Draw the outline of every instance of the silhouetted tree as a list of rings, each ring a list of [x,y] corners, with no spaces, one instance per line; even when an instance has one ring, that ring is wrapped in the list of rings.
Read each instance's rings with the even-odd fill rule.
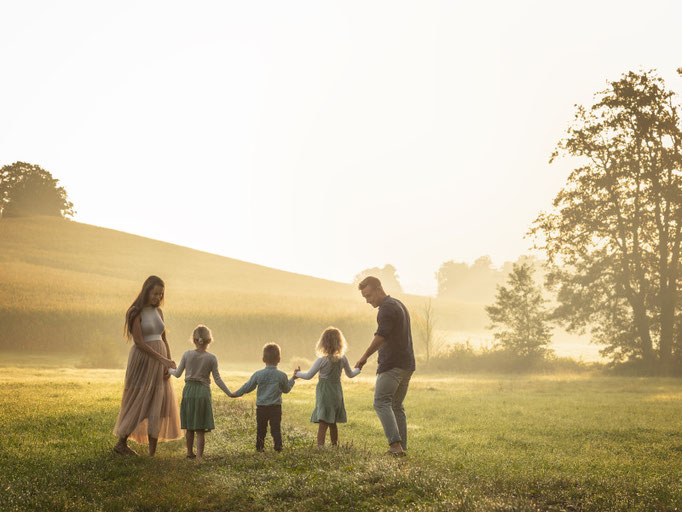
[[[356,285],[362,281],[366,276],[373,276],[379,278],[384,289],[387,293],[397,293],[402,292],[402,287],[399,281],[399,277],[397,273],[397,269],[391,264],[387,264],[382,268],[376,267],[365,269],[354,277],[353,283]]]
[[[497,287],[496,303],[485,308],[492,323],[489,328],[494,330],[494,337],[503,348],[519,356],[526,357],[542,356],[546,351],[551,339],[551,332],[548,326],[548,314],[544,307],[545,302],[542,296],[542,289],[534,283],[532,266],[528,264],[514,264],[512,272],[508,277],[508,287],[502,286]]]
[[[680,245],[682,237],[682,135],[678,105],[673,92],[666,90],[663,80],[652,71],[627,73],[595,96],[596,103],[588,108],[578,106],[574,121],[549,162],[561,154],[579,158],[581,163],[570,175],[565,186],[554,200],[552,212],[539,214],[530,232],[537,237],[535,246],[545,249],[550,263],[548,285],[558,290],[559,306],[554,315],[572,332],[591,328],[596,342],[605,345],[602,354],[611,356],[613,360],[640,359],[649,367],[671,368],[675,349],[680,350],[680,309],[679,305]]]
[[[17,162],[13,164],[3,166],[0,170],[0,217],[17,217],[37,215],[56,216],[66,217],[74,215],[73,204],[68,199],[65,189],[58,186],[58,180],[53,178],[49,172],[36,165],[32,165],[24,162]]]

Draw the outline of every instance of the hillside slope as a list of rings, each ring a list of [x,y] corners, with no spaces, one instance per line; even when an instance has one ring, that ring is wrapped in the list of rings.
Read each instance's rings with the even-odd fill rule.
[[[84,352],[104,366],[109,358],[119,367],[127,349],[122,336],[123,315],[149,274],[160,275],[167,283],[165,310],[173,351],[185,349],[192,328],[202,322],[212,328],[217,341],[212,350],[235,359],[258,357],[263,342],[277,341],[292,354],[313,358],[312,347],[320,332],[330,324],[341,328],[350,342],[350,355],[358,352],[368,343],[375,326],[375,311],[365,303],[354,286],[274,269],[113,230],[56,218],[35,217],[0,220],[0,339],[0,349],[17,350],[16,340],[22,339],[22,349]],[[478,330],[485,321],[481,305],[438,301],[439,327],[445,329]],[[412,310],[416,348],[420,350],[418,319],[423,303],[422,297],[399,294]]]
[[[18,294],[8,298],[6,290],[0,298],[0,305],[16,304],[31,307],[34,299],[33,292],[37,282],[49,278],[43,285],[48,286],[59,283],[59,294],[51,289],[41,297],[39,308],[44,308],[51,299],[60,297],[55,305],[64,306],[63,293],[69,294],[69,303],[92,307],[93,284],[108,287],[95,292],[96,295],[121,296],[129,302],[148,274],[161,275],[168,284],[168,299],[182,296],[180,292],[198,295],[198,291],[221,295],[225,293],[291,295],[303,297],[358,298],[350,285],[287,272],[108,229],[55,218],[33,217],[34,218],[2,219],[0,223],[0,278],[4,284],[10,284]],[[211,302],[194,296],[191,302],[199,301],[201,306]],[[181,302],[190,302],[186,297]]]
[[[279,340],[287,344],[295,339],[312,346],[313,338],[330,323],[337,322],[352,330],[360,325],[371,330],[373,313],[350,285],[282,271],[112,230],[55,218],[36,217],[0,220],[0,317],[3,327],[0,337],[0,348],[15,348],[16,339],[22,339],[26,348],[45,350],[84,350],[120,359],[122,355],[122,316],[138,292],[144,279],[152,273],[161,276],[167,283],[165,311],[172,338],[171,344],[186,349],[186,340],[196,323],[204,323],[213,328],[217,339],[223,340],[222,351],[228,346],[239,349],[239,355],[253,357],[264,341]]]
[[[0,220],[0,350],[65,351],[86,355],[87,364],[120,367],[128,349],[122,334],[123,315],[149,274],[158,274],[167,284],[165,310],[173,352],[188,348],[187,340],[194,326],[201,322],[212,328],[217,341],[211,349],[231,360],[260,359],[260,348],[265,342],[276,341],[285,349],[285,361],[295,356],[314,359],[313,344],[325,326],[334,325],[343,330],[350,344],[349,355],[358,355],[371,338],[375,325],[375,311],[365,303],[354,286],[283,271],[113,230],[56,218],[35,217]],[[449,300],[435,300],[434,305],[438,341],[442,343],[491,338],[483,305]],[[420,321],[425,301],[424,297],[396,294],[410,307],[416,351],[423,352]],[[576,356],[587,341],[571,339],[565,341],[574,345],[563,352]]]

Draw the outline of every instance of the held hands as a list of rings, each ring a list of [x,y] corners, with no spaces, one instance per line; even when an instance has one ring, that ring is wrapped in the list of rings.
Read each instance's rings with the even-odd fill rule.
[[[294,370],[293,377],[295,379],[297,379],[296,373],[301,371],[301,369],[300,365]]]
[[[365,364],[366,364],[367,360],[367,358],[363,356],[361,359],[359,359],[355,365],[355,369],[356,368],[362,369]]]
[[[167,367],[168,368],[177,369],[177,365],[176,365],[175,361],[168,359],[165,363],[165,364]]]

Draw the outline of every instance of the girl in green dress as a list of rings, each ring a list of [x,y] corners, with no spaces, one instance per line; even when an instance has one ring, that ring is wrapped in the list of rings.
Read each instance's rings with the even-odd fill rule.
[[[202,459],[205,443],[205,432],[215,429],[212,407],[210,384],[210,377],[212,373],[215,384],[230,397],[231,393],[221,378],[218,368],[218,362],[215,355],[207,352],[207,347],[212,341],[212,333],[206,326],[200,325],[193,331],[192,340],[196,348],[185,352],[176,370],[168,370],[172,375],[179,378],[185,370],[185,385],[183,392],[180,410],[180,416],[181,428],[186,430],[187,458]],[[197,453],[194,453],[194,444],[195,432]]]
[[[335,447],[338,443],[338,432],[337,423],[343,423],[347,421],[340,378],[342,369],[350,379],[361,373],[359,368],[351,369],[349,362],[344,354],[347,346],[345,338],[339,329],[330,326],[322,334],[316,346],[316,351],[320,357],[315,361],[308,372],[295,371],[295,377],[307,380],[311,379],[319,370],[319,378],[316,390],[316,404],[310,421],[318,424],[317,444],[319,448],[325,445],[326,432],[329,428],[331,443]]]

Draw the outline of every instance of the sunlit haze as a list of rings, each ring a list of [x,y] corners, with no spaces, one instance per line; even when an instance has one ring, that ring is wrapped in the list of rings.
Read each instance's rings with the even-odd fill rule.
[[[673,90],[681,91],[679,44],[680,5],[675,2],[355,2],[112,2],[11,2],[0,7],[0,166],[21,160],[42,166],[62,182],[77,210],[76,221],[117,229],[276,268],[346,282],[364,268],[394,264],[407,292],[435,293],[437,268],[448,259],[468,262],[488,253],[497,265],[528,252],[530,242],[522,238],[539,212],[549,207],[571,168],[569,162],[548,165],[549,156],[571,120],[575,103],[589,103],[594,93],[628,70],[656,68]]]

